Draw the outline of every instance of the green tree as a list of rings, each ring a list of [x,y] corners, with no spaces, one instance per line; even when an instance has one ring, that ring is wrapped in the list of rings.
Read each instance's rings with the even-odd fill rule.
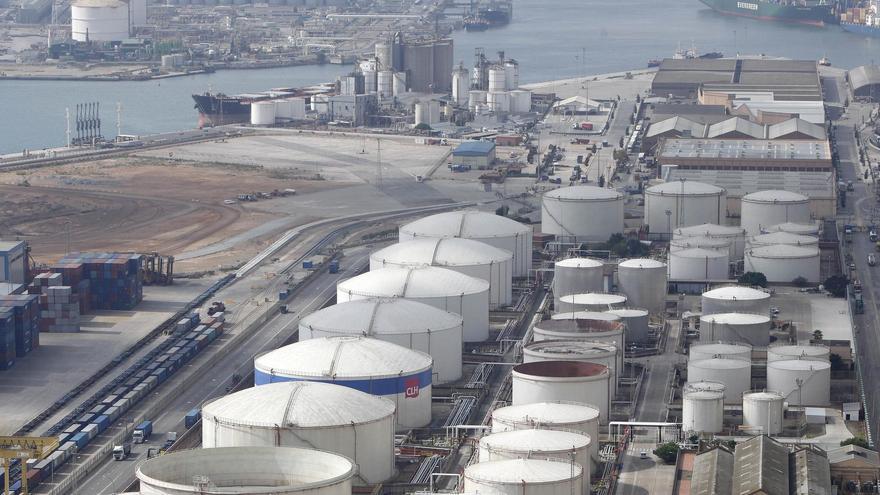
[[[797,287],[807,287],[809,284],[808,280],[804,277],[803,276],[799,276],[792,280],[792,284]]]
[[[846,290],[848,282],[847,277],[840,275],[834,275],[825,280],[824,285],[825,289],[835,297],[846,297]]]
[[[841,356],[835,353],[829,354],[829,360],[831,367],[831,369],[835,371],[844,370],[845,366],[841,357]]]
[[[737,279],[738,283],[743,285],[754,286],[767,287],[767,280],[766,276],[762,273],[758,272],[746,272]]]
[[[495,214],[499,216],[507,216],[507,215],[509,211],[509,207],[507,205],[503,205],[495,210]]]
[[[812,336],[812,340],[815,342],[820,342],[822,341],[824,336],[822,331],[817,329],[813,332]]]
[[[859,436],[855,436],[840,442],[840,446],[855,445],[867,449],[871,449],[868,443],[864,438]]]
[[[419,124],[414,127],[415,130],[424,131],[428,131],[432,130],[432,127],[428,124],[423,122]]]
[[[668,464],[671,464],[675,462],[677,458],[679,450],[678,444],[674,442],[669,442],[661,445],[656,449],[652,453]]]

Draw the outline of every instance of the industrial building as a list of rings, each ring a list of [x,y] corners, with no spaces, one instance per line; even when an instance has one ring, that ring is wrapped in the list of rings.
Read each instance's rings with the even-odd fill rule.
[[[674,116],[663,120],[655,121],[650,125],[644,139],[645,149],[653,149],[664,139],[714,139],[747,140],[827,140],[827,134],[822,126],[797,118],[788,119],[774,124],[758,124],[743,117],[736,116],[708,125],[695,121],[683,116]]]
[[[0,282],[5,282],[15,284],[25,284],[29,273],[28,254],[28,249],[26,241],[0,241]]]
[[[486,169],[491,167],[495,160],[496,147],[495,143],[488,141],[465,141],[456,147],[452,154],[453,158],[453,165],[460,165],[467,166],[478,169]]]
[[[862,98],[867,98],[876,101],[880,95],[880,67],[873,65],[863,65],[847,71],[847,78],[855,96]]]
[[[453,43],[451,39],[408,40],[398,31],[390,39],[376,43],[375,48],[376,71],[383,72],[406,72],[406,85],[410,91],[422,93],[447,93],[452,91],[453,66],[454,62]]]
[[[367,122],[368,116],[376,111],[377,107],[377,99],[376,95],[370,94],[360,94],[356,95],[334,95],[329,98],[328,107],[328,116],[331,121],[344,122],[353,127],[364,126]]]

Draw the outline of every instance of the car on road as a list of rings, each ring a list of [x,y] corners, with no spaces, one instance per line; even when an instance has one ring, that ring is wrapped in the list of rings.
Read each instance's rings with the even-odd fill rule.
[[[648,459],[648,454],[647,450],[641,450],[640,455],[640,459]]]
[[[875,266],[877,261],[876,259],[876,255],[872,253],[867,255],[867,262],[869,266]]]

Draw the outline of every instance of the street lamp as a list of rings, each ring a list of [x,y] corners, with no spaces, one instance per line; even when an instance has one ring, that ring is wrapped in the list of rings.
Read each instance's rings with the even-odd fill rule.
[[[667,232],[670,236],[671,239],[671,219],[672,211],[668,209],[664,211],[667,218]]]

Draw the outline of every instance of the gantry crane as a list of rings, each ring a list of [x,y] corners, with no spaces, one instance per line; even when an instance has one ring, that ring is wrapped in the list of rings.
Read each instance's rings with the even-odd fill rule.
[[[0,437],[0,460],[4,469],[5,494],[10,494],[10,469],[13,459],[19,459],[21,466],[21,477],[22,495],[28,495],[27,474],[27,459],[43,459],[59,446],[58,437],[23,437],[13,436],[11,437]]]

